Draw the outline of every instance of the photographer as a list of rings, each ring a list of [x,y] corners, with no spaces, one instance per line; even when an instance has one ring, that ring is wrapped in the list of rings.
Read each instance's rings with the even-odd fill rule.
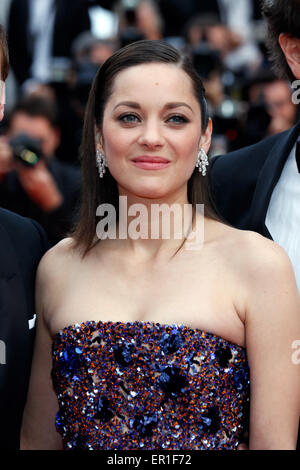
[[[79,170],[56,159],[54,155],[60,141],[60,133],[56,126],[56,119],[54,107],[45,99],[30,97],[19,103],[12,113],[10,119],[8,134],[0,138],[0,205],[24,216],[30,217],[39,222],[45,229],[52,245],[58,242],[69,229],[73,219],[73,213],[79,198],[80,179]]]

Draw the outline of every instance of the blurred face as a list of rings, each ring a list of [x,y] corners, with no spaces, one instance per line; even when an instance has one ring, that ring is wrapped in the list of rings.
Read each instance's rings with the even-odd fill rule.
[[[90,52],[89,58],[93,64],[97,64],[100,65],[104,63],[113,53],[113,52],[112,48],[107,45],[103,44],[98,44],[94,46]]]
[[[194,95],[190,77],[175,65],[171,64],[144,64],[129,68],[119,73],[114,82],[113,92],[105,107],[101,137],[102,146],[110,172],[118,184],[120,194],[126,195],[131,194],[143,198],[158,199],[180,192],[186,199],[187,195],[187,183],[194,170],[198,152],[201,147],[208,153],[211,134],[211,124],[203,135],[201,131],[201,113],[200,106]]]
[[[55,153],[56,150],[59,144],[59,132],[53,128],[47,119],[41,116],[33,117],[21,112],[17,112],[13,117],[11,121],[10,128],[10,136],[13,137],[20,133],[24,133],[33,138],[40,141],[42,150],[45,157],[52,157]]]
[[[264,86],[264,96],[269,112],[272,117],[280,117],[285,120],[288,124],[292,126],[295,120],[296,108],[292,101],[291,92],[287,82],[279,80]]]

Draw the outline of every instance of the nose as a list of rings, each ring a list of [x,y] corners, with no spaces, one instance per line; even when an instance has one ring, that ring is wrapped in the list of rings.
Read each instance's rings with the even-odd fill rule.
[[[152,149],[163,146],[164,140],[159,123],[155,120],[149,120],[148,122],[144,124],[141,128],[141,134],[138,140],[139,144],[143,146],[145,146],[151,149]]]

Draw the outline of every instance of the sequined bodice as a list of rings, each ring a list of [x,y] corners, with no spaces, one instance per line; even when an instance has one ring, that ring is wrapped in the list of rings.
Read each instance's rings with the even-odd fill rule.
[[[91,322],[66,327],[57,334],[53,343],[53,362],[52,377],[54,388],[58,396],[59,408],[56,419],[56,426],[62,436],[65,449],[101,449],[118,450],[141,449],[233,449],[237,447],[244,432],[248,429],[249,381],[249,371],[245,349],[216,335],[180,325],[165,325],[149,322]]]

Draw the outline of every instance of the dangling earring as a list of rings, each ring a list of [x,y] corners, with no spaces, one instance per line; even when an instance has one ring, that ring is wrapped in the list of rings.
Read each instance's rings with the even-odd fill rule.
[[[102,178],[104,177],[104,173],[106,172],[105,167],[107,165],[105,157],[101,150],[97,149],[96,152],[96,164],[98,168],[99,173],[99,177]]]
[[[195,167],[199,169],[199,172],[201,172],[202,176],[205,176],[207,171],[206,172],[206,167],[209,166],[208,156],[207,155],[205,151],[201,148],[198,154],[198,156]]]

